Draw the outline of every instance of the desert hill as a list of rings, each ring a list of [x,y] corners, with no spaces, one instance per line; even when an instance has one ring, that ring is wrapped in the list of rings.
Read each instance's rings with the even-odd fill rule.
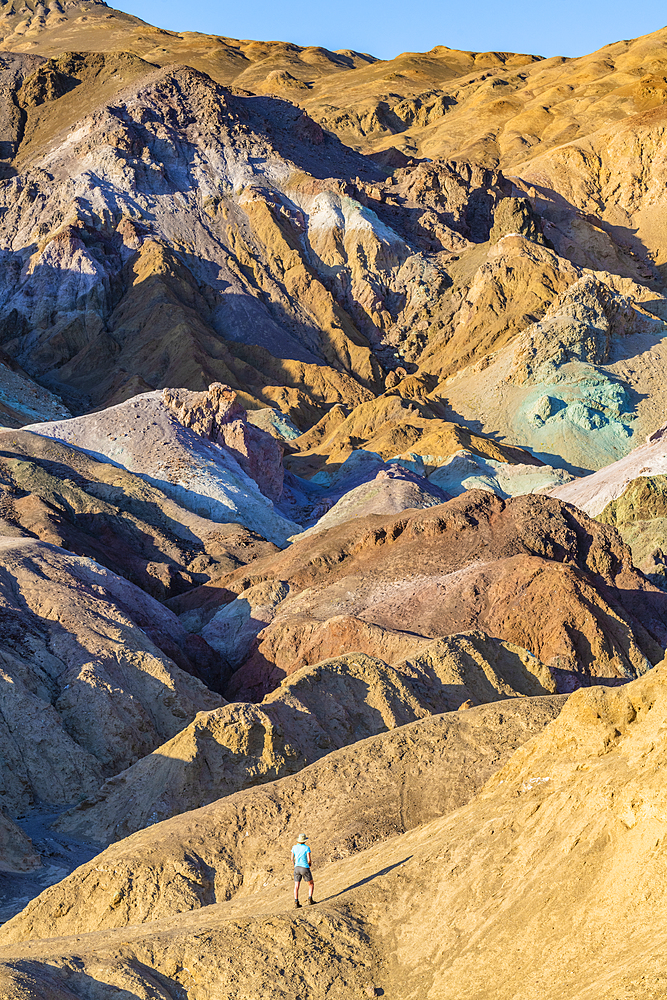
[[[37,434],[11,430],[0,435],[3,482],[3,534],[37,538],[81,556],[87,556],[135,584],[155,598],[164,600],[212,578],[216,572],[225,573],[265,552],[273,551],[275,546],[258,535],[233,522],[233,512],[227,524],[215,523],[169,498],[158,486],[83,452]]]
[[[127,742],[97,725],[94,751],[101,760],[56,801],[97,793],[106,777],[100,806],[87,801],[84,822],[72,820],[80,836],[88,829],[93,840],[113,839],[120,818],[125,831],[139,827],[152,815],[169,815],[255,782],[290,773],[334,748],[431,713],[510,696],[564,690],[595,677],[620,680],[642,673],[661,657],[667,614],[664,595],[631,566],[630,554],[614,533],[552,499],[539,496],[503,501],[484,491],[468,491],[454,501],[421,488],[420,509],[400,513],[349,509],[335,516],[336,506],[315,523],[318,530],[280,550],[247,529],[250,522],[265,532],[282,516],[261,490],[279,492],[281,443],[249,423],[233,392],[215,386],[206,394],[167,391],[141,396],[101,413],[4,433],[6,546],[21,552],[45,551],[64,576],[59,584],[79,593],[80,564],[103,583],[105,603],[96,597],[90,607],[110,636],[130,601],[134,621],[177,665],[207,683],[198,703],[179,706],[180,725]],[[52,683],[34,704],[62,711],[78,660],[72,651],[51,665]],[[84,644],[84,618],[71,614],[70,599],[54,598],[54,612],[70,641]],[[87,750],[86,722],[65,713],[64,728]],[[137,697],[129,677],[116,677],[114,719],[126,691]],[[96,652],[96,673],[120,654],[105,642]],[[384,478],[416,489],[421,478],[404,472],[403,478]],[[138,759],[144,762],[117,784],[117,773]],[[177,778],[172,763],[189,760],[192,768]],[[188,727],[197,709],[215,712]],[[311,698],[314,682],[327,697]],[[15,812],[32,802],[14,801]],[[547,597],[556,588],[558,604]]]
[[[382,61],[369,54],[163,30],[94,0],[0,0],[0,778],[0,921],[0,994],[14,1000],[257,1000],[336,1000],[383,995],[396,1000],[653,1000],[664,993],[662,730],[665,725],[667,622],[667,315],[664,135],[667,28],[577,59],[435,47]],[[310,835],[315,861],[317,906],[293,910],[289,846],[299,831]]]
[[[419,655],[392,665],[360,653],[342,655],[299,670],[257,705],[237,701],[210,712],[202,712],[177,736],[112,779],[57,820],[53,829],[104,845],[162,819],[208,803],[242,789],[294,773],[335,750],[379,733],[399,729],[415,720],[472,705],[555,694],[556,685],[548,667],[524,649],[477,632],[467,632],[424,645]]]
[[[451,811],[468,801],[490,776],[520,746],[545,727],[562,710],[565,695],[514,699],[463,711],[432,716],[332,753],[294,776],[220,798],[216,803],[127,837],[39,899],[1,932],[3,941],[26,940],[152,922],[177,911],[186,911],[217,902],[251,896],[266,885],[276,889],[285,882],[281,843],[306,824],[318,828],[318,854],[330,861],[346,858]],[[109,893],[122,895],[122,906],[105,906]],[[386,769],[393,771],[394,781],[383,786],[379,776]],[[95,919],[90,912],[102,902]],[[97,893],[104,880],[104,894]],[[50,916],[60,910],[61,919]],[[182,867],[187,856],[190,868]]]
[[[38,51],[44,56],[54,56],[73,48],[101,52],[125,50],[134,52],[155,65],[162,65],[166,62],[183,62],[205,72],[226,86],[236,83],[241,89],[246,84],[263,80],[267,73],[296,69],[297,78],[313,79],[323,74],[347,70],[378,61],[372,56],[349,51],[331,52],[318,46],[302,47],[287,43],[240,40],[191,32],[180,34],[151,26],[137,17],[114,9],[100,0],[76,0],[67,4],[37,3],[33,1],[4,0],[2,12],[3,49],[20,52]]]
[[[155,65],[182,62],[204,72],[221,84],[286,98],[303,108],[325,128],[364,153],[395,147],[409,157],[476,161],[521,173],[516,168],[546,150],[577,143],[610,124],[643,116],[661,106],[665,99],[665,29],[637,39],[615,42],[588,56],[571,59],[499,52],[478,53],[453,50],[441,44],[426,53],[404,53],[389,61],[347,50],[332,52],[317,46],[305,48],[280,42],[253,42],[191,32],[179,33],[156,28],[95,0],[66,4],[4,1],[1,25],[3,50],[52,57],[73,49],[101,52],[128,51]]]
[[[183,989],[204,1000],[219,991],[290,997],[300,990],[314,997],[354,995],[381,989],[386,995],[443,998],[461,995],[511,997],[520,989],[525,996],[584,998],[618,996],[619,985],[630,995],[650,997],[665,983],[661,936],[662,819],[661,745],[657,735],[664,723],[665,687],[663,667],[621,689],[591,688],[574,693],[558,717],[509,759],[469,804],[352,856],[323,865],[320,877],[322,903],[302,913],[285,912],[287,888],[200,907],[189,913],[110,931],[4,945],[2,952],[4,989],[22,997],[40,989],[49,1000],[87,996],[108,997],[110,988],[127,988],[174,998]],[[618,947],[618,918],[624,926],[623,944]]]
[[[272,97],[233,94],[197,70],[171,64],[160,70],[133,53],[67,54],[35,66],[15,54],[11,78],[20,130],[2,147],[10,152],[2,188],[0,334],[9,362],[26,375],[6,369],[9,425],[25,424],[18,399],[33,382],[45,417],[98,409],[168,385],[203,391],[215,380],[233,387],[250,409],[275,409],[306,433],[338,403],[353,423],[338,432],[384,458],[411,454],[425,465],[440,465],[452,455],[438,423],[410,423],[400,434],[375,442],[367,429],[387,419],[378,398],[412,372],[432,387],[412,404],[426,421],[440,420],[526,448],[548,466],[576,473],[596,469],[620,457],[659,424],[664,401],[652,381],[654,355],[662,351],[665,301],[650,242],[641,252],[603,220],[530,196],[496,169],[447,161],[415,164],[392,171],[350,149],[292,104]],[[332,442],[329,462],[345,460],[345,442]],[[568,371],[569,381],[560,386],[553,364]],[[495,461],[504,455],[485,447],[481,453]],[[564,335],[562,328],[574,313],[577,323]],[[471,450],[464,432],[457,450]]]
[[[175,734],[202,709],[214,708],[223,701],[195,675],[202,677],[214,688],[222,686],[219,665],[204,641],[185,632],[174,615],[135,586],[86,558],[75,556],[51,544],[21,537],[3,537],[1,590],[3,633],[0,648],[2,663],[3,798],[10,815],[21,815],[37,800],[63,805],[95,789],[104,775],[109,777]]]
[[[236,601],[254,622],[258,642],[246,662],[235,671],[228,693],[262,696],[292,670],[347,648],[373,654],[381,642],[387,647],[394,632],[413,642],[477,628],[523,647],[560,672],[611,678],[641,672],[645,657],[654,662],[663,643],[663,599],[632,566],[630,554],[616,534],[553,499],[535,495],[502,501],[489,492],[472,490],[443,505],[396,515],[355,519],[294,542],[287,550],[267,556],[169,602],[188,624],[215,644],[215,623],[233,616]],[[558,604],[545,598],[552,591],[558,594]]]
[[[628,82],[660,64],[664,44],[660,33],[571,61],[436,51],[423,58],[454,81],[479,68],[482,91],[527,89],[544,112],[543,92],[564,97],[584,116],[568,143],[537,142],[525,167],[455,149],[424,159],[379,160],[316,115],[310,95],[334,72],[340,94],[346,79],[367,90],[380,72],[404,81],[410,74],[379,61],[273,43],[262,46],[209,37],[166,34],[99,4],[4,8],[4,182],[0,188],[0,341],[9,363],[1,372],[8,425],[27,423],[19,400],[30,388],[45,419],[101,409],[170,385],[203,392],[213,381],[232,386],[249,409],[269,409],[307,435],[336,405],[349,421],[315,458],[331,466],[363,447],[385,460],[400,456],[431,472],[461,450],[499,461],[503,445],[526,449],[550,468],[577,475],[619,459],[661,423],[665,402],[653,377],[656,355],[662,357],[665,308],[656,212],[660,199],[660,106],[646,112]],[[272,64],[275,56],[317,66],[319,83],[306,79],[307,102],[282,99],[243,74]],[[421,399],[412,394],[413,419],[378,440],[372,431],[388,419],[383,396],[409,375],[422,379]],[[558,476],[513,486],[482,467],[496,492],[512,493],[558,485]],[[600,141],[626,150],[621,181],[596,150]],[[228,66],[216,73],[196,55],[206,49]],[[565,151],[587,182],[571,189]],[[463,100],[445,114],[447,135],[455,135],[451,120],[469,105]],[[593,104],[577,97],[576,81],[601,95]],[[469,116],[484,123],[481,99],[470,97]],[[496,449],[474,443],[466,432],[498,439]],[[509,66],[526,80],[503,81],[495,77]],[[491,102],[517,111],[518,96]],[[293,459],[293,470],[321,470]],[[147,42],[161,38],[159,59]]]

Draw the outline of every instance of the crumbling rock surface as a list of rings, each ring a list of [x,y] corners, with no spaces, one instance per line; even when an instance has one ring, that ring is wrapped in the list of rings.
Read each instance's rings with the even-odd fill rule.
[[[3,623],[0,650],[1,739],[3,750],[2,795],[4,808],[13,816],[22,815],[36,800],[63,806],[93,791],[104,777],[117,773],[177,733],[200,711],[222,704],[222,699],[197,678],[203,676],[211,687],[221,687],[226,668],[203,640],[184,631],[175,616],[143,591],[86,557],[77,557],[53,545],[26,537],[0,537],[0,617]]]
[[[57,820],[56,828],[79,837],[86,836],[98,843],[109,843],[152,823],[248,787],[294,773],[333,750],[435,713],[512,697],[533,697],[555,692],[556,685],[548,668],[526,651],[476,632],[419,645],[420,652],[393,666],[361,653],[339,656],[299,670],[258,705],[237,701],[199,716],[175,738],[109,781],[94,795]]]
[[[465,805],[517,748],[545,727],[561,711],[565,696],[544,696],[501,701],[468,710],[429,717],[336,751],[293,776],[225,796],[207,806],[147,828],[117,843],[58,885],[46,891],[0,932],[0,943],[56,936],[155,921],[176,913],[285,886],[285,843],[304,829],[312,830],[311,845],[318,875],[326,864],[351,856]],[[109,907],[107,900],[118,897],[118,904]]]
[[[661,658],[667,627],[666,598],[633,567],[631,553],[616,533],[561,502],[538,494],[502,500],[490,493],[472,490],[440,506],[397,514],[354,519],[296,542],[284,552],[258,561],[220,580],[210,597],[228,605],[233,593],[243,603],[243,591],[260,583],[279,580],[290,586],[289,594],[271,609],[271,620],[258,634],[254,651],[233,677],[229,690],[235,696],[261,698],[298,665],[317,662],[334,641],[340,652],[358,650],[361,632],[355,621],[366,623],[365,653],[374,654],[371,642],[391,642],[393,634],[432,639],[476,628],[526,649],[556,670],[563,689],[598,678],[630,678],[642,673]],[[203,605],[210,587],[199,588]],[[169,603],[177,611],[179,598]]]
[[[489,234],[490,243],[496,243],[504,236],[517,233],[535,242],[547,245],[539,218],[535,213],[528,199],[522,198],[509,197],[501,200],[495,208],[493,225]]]
[[[471,243],[486,242],[493,227],[495,217],[513,186],[500,171],[473,161],[438,160],[413,163],[409,161],[390,165],[396,167],[386,179],[362,182],[357,179],[354,194],[361,202],[376,211],[381,219],[426,251],[452,250],[461,252]]]
[[[497,432],[507,444],[521,444],[544,462],[580,475],[620,460],[664,419],[663,381],[655,375],[663,366],[664,326],[667,304],[664,294],[634,281],[605,272],[590,273],[569,265],[569,279],[537,321],[525,325],[521,331],[492,354],[453,374],[436,389],[434,403],[440,398],[461,423],[478,427],[484,433]],[[526,244],[522,237],[507,235],[496,245],[505,252],[506,244]]]

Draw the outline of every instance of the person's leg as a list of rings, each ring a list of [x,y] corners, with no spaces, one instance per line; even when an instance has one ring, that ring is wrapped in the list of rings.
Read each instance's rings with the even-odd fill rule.
[[[313,903],[314,882],[312,879],[309,884],[308,891],[308,899],[309,905]]]
[[[295,870],[294,895],[295,904],[295,909],[301,906],[298,899],[299,890],[301,879],[301,874]]]

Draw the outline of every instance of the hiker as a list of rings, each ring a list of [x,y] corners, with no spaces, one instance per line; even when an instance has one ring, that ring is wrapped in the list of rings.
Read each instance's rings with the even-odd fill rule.
[[[302,908],[298,898],[300,883],[302,879],[308,882],[308,904],[312,906],[315,902],[313,898],[314,883],[310,867],[312,858],[310,848],[307,843],[308,837],[303,834],[299,834],[297,838],[297,843],[292,847],[291,856],[294,867],[294,886],[295,908]]]

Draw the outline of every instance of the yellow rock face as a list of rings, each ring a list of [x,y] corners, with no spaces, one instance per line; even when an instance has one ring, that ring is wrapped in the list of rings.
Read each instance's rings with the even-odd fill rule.
[[[349,51],[333,52],[317,47],[304,48],[283,43],[243,41],[191,32],[169,32],[148,25],[131,16],[96,4],[81,4],[59,11],[33,12],[31,4],[8,4],[1,20],[4,50],[58,56],[69,49],[103,52],[130,51],[156,66],[183,62],[211,75],[216,81],[257,93],[280,94],[301,105],[327,129],[366,152],[394,147],[412,156],[477,160],[515,168],[537,153],[575,142],[612,122],[644,114],[665,104],[667,59],[663,51],[664,30],[633,40],[617,42],[587,56],[574,59],[505,53],[478,53],[453,50],[440,45],[425,53],[404,53],[389,62]]]
[[[409,377],[377,398],[361,404],[344,420],[342,410],[334,410],[315,427],[290,443],[294,452],[285,459],[288,468],[305,479],[321,471],[334,473],[358,449],[374,453],[384,460],[408,456],[414,452],[423,457],[426,470],[431,471],[462,449],[502,462],[523,462],[539,464],[531,456],[517,448],[508,448],[489,439],[472,433],[466,428],[440,418],[442,405],[428,398],[428,387],[433,384],[433,379]]]
[[[178,831],[173,820],[151,856],[147,831],[78,872],[72,884],[49,890],[63,911],[77,904],[76,881],[92,886],[92,900],[104,902],[111,921],[113,910],[150,916],[147,899],[161,916],[171,895],[174,907],[192,909],[153,923],[40,942],[39,912],[34,910],[34,939],[2,947],[2,984],[8,995],[38,990],[57,1000],[83,995],[70,975],[73,957],[86,975],[86,989],[137,982],[146,991],[157,975],[209,999],[241,982],[270,996],[289,997],[307,977],[311,997],[358,995],[370,988],[405,997],[419,981],[421,995],[449,1000],[466,993],[509,1000],[517,994],[556,997],[618,997],[619,985],[643,1000],[659,993],[665,980],[661,938],[664,817],[663,749],[660,734],[665,722],[665,664],[623,689],[584,689],[571,696],[558,717],[514,753],[472,800],[450,813],[434,818],[349,856],[333,853],[317,807],[308,817],[316,826],[309,834],[315,865],[317,909],[291,913],[289,868],[281,887],[274,888],[283,855],[271,851],[250,895],[227,902],[213,902],[210,870],[199,862],[211,821],[205,810],[192,816],[192,827]],[[246,801],[215,830],[216,863],[238,882],[239,862],[220,855],[220,829],[255,858],[261,850],[254,824],[257,802]],[[376,762],[353,776],[340,760],[346,797],[366,788]],[[369,829],[374,792],[359,801],[355,830]],[[272,831],[287,785],[281,784],[265,808]],[[149,892],[136,901],[129,876],[140,864]],[[6,927],[5,939],[31,932],[28,912]],[[321,790],[330,789],[329,815],[335,807],[336,772],[329,771]],[[407,729],[401,755],[411,767],[414,755]],[[286,948],[301,961],[298,973],[283,964]],[[282,827],[287,852],[297,825]],[[464,746],[451,727],[449,749]],[[381,762],[389,772],[402,766],[385,758]],[[309,798],[310,778],[299,789]],[[621,947],[617,940],[619,924],[625,931]],[[44,931],[54,933],[47,914]],[[469,711],[455,717],[469,722]]]

